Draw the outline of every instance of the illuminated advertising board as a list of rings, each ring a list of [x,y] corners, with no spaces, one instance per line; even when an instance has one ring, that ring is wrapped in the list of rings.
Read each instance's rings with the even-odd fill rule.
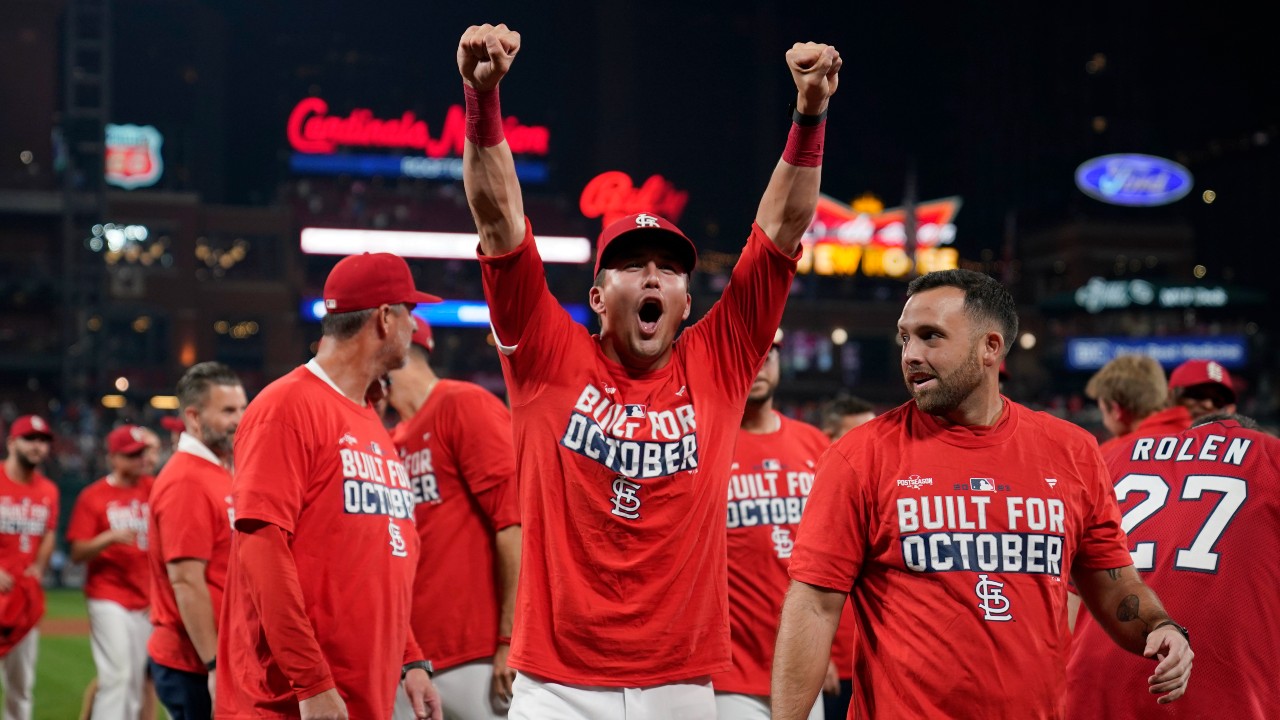
[[[412,311],[434,327],[465,327],[490,328],[490,315],[488,305],[483,301],[470,301],[446,300],[439,303],[419,304]],[[309,322],[318,322],[326,313],[323,298],[310,297],[303,300],[300,311],[302,319]],[[576,322],[586,325],[591,314],[587,306],[582,304],[564,304],[565,309]]]
[[[1189,170],[1176,162],[1155,156],[1138,154],[1113,154],[1090,159],[1079,165],[1074,175],[1077,187],[1088,196],[1106,203],[1124,206],[1157,206],[1172,203],[1187,195],[1193,187],[1193,179]]]
[[[1189,359],[1213,360],[1231,369],[1243,367],[1247,359],[1247,344],[1244,336],[1190,337],[1158,337],[1136,338],[1106,337],[1081,337],[1068,339],[1066,349],[1066,364],[1072,370],[1090,371],[1099,369],[1117,356],[1128,354],[1146,355],[1155,359],[1165,368],[1172,368]]]
[[[821,194],[813,221],[803,237],[803,254],[798,263],[798,272],[819,275],[863,275],[873,277],[905,278],[912,270],[913,262],[906,249],[906,209],[901,207],[870,211]],[[915,207],[916,244],[914,266],[920,274],[958,267],[959,253],[952,246],[957,232],[953,220],[962,203],[958,196],[918,203]]]
[[[344,115],[331,114],[328,102],[319,97],[308,97],[298,102],[287,119],[286,134],[293,151],[290,161],[291,171],[306,174],[346,174],[358,176],[399,176],[458,181],[462,175],[462,153],[465,142],[465,112],[461,104],[448,107],[438,131],[433,131],[426,121],[409,110],[394,118],[377,118],[370,109],[356,108]],[[545,182],[548,173],[546,163],[529,157],[543,158],[548,154],[550,132],[545,126],[525,126],[514,116],[507,116],[502,123],[506,139],[516,159],[517,173],[524,182]],[[400,156],[372,151],[400,150]]]
[[[107,184],[131,190],[155,185],[162,176],[164,166],[162,154],[163,136],[154,126],[105,124],[105,180]]]
[[[300,249],[307,254],[332,255],[351,255],[366,252],[387,252],[406,258],[447,259],[475,260],[480,237],[475,233],[423,232],[307,227],[300,232]],[[583,264],[593,260],[593,244],[587,237],[541,236],[534,238],[543,262]]]

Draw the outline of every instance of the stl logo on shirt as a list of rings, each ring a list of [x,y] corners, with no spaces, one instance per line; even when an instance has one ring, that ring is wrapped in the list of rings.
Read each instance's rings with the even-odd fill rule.
[[[389,543],[392,549],[392,555],[396,557],[407,557],[407,544],[398,526],[393,518],[388,518],[388,528],[391,539]]]
[[[775,550],[779,559],[790,559],[794,545],[790,530],[784,527],[774,526],[770,536]]]
[[[978,574],[979,579],[975,586],[975,592],[980,601],[977,606],[984,612],[984,620],[998,622],[1009,621],[1013,619],[1009,614],[1010,600],[1003,595],[1004,583],[989,579],[987,574]]]

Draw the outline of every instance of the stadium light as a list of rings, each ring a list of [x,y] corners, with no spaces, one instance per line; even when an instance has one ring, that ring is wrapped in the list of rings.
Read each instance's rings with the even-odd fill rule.
[[[318,228],[311,227],[301,230],[300,249],[307,254],[334,255],[349,255],[367,252],[386,252],[407,258],[456,259],[475,260],[478,235],[473,233],[460,233]],[[537,248],[543,260],[550,263],[586,263],[592,260],[592,242],[586,237],[545,236],[536,238]]]

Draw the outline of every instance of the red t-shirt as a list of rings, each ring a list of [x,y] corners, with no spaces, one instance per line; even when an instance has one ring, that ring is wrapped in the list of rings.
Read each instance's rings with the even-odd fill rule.
[[[413,575],[418,561],[418,538],[414,530],[412,489],[390,437],[374,409],[352,402],[305,365],[270,384],[250,404],[236,433],[236,472],[232,484],[236,527],[251,519],[276,525],[289,535],[306,614],[338,689],[352,718],[390,718],[406,646]],[[285,669],[274,656],[237,561],[230,562],[219,632],[217,717],[242,719],[298,717],[298,701]],[[234,533],[231,554],[235,558],[237,537]]]
[[[1068,669],[1067,709],[1071,718],[1229,718],[1239,720],[1276,717],[1274,648],[1280,647],[1280,552],[1280,440],[1229,420],[1203,425],[1169,437],[1132,439],[1109,463],[1135,564],[1173,619],[1187,627],[1197,657],[1187,694],[1174,703],[1158,706],[1146,686],[1156,662],[1120,649],[1086,611],[1080,615]]]
[[[205,560],[205,576],[216,621],[224,592],[231,541],[231,475],[223,466],[208,458],[183,450],[187,442],[200,444],[194,437],[184,435],[177,451],[160,471],[152,490],[149,558],[152,574],[151,597],[151,619],[154,629],[148,642],[148,655],[160,665],[189,672],[204,674],[206,670],[189,637],[178,608],[173,587],[169,581],[166,563],[186,559]]]
[[[44,589],[38,578],[24,578],[24,574],[35,561],[41,544],[46,534],[56,530],[59,510],[59,492],[55,484],[35,470],[28,482],[21,483],[11,480],[0,461],[0,567],[14,579],[14,588],[0,595],[0,657],[9,652],[38,623],[44,612]]]
[[[46,533],[57,528],[59,509],[59,491],[54,483],[36,470],[28,483],[19,483],[11,479],[0,461],[0,568],[16,578],[20,576],[34,563],[41,543]]]
[[[1176,405],[1156,412],[1141,421],[1132,432],[1106,440],[1099,445],[1105,461],[1111,463],[1111,454],[1123,450],[1135,437],[1151,437],[1176,434],[1190,427],[1192,422],[1192,418],[1187,408],[1181,405]]]
[[[1065,667],[1070,640],[1066,620],[1066,581],[1073,564],[1091,568],[1118,568],[1131,563],[1105,468],[1092,435],[1077,426],[1005,400],[1006,410],[994,427],[947,427],[909,402],[847,433],[822,457],[790,566],[791,578],[829,589],[853,588],[856,628],[851,718],[948,718],[972,716],[977,708],[984,718],[1062,718],[1064,710]]]
[[[770,677],[780,611],[790,582],[787,570],[798,526],[814,477],[817,460],[830,444],[829,438],[816,427],[775,414],[782,421],[779,430],[765,434],[738,431],[728,491],[727,538],[732,657],[732,670],[712,676],[716,691],[765,696],[770,695]]]
[[[495,654],[501,598],[496,575],[494,532],[519,522],[510,414],[505,405],[491,392],[472,383],[441,379],[435,384],[426,402],[413,417],[397,426],[394,439],[410,478],[416,502],[416,520],[422,551],[414,583],[412,629],[422,651],[438,671]]]
[[[664,368],[636,374],[605,357],[597,338],[571,319],[547,289],[542,263],[529,230],[521,246],[505,256],[479,258],[510,396],[521,500],[523,555],[511,664],[520,670],[562,683],[638,688],[707,675],[730,668],[724,516],[732,450],[747,393],[775,334],[796,267],[756,225],[720,301],[674,342],[672,356]]]
[[[148,539],[149,494],[154,480],[151,476],[142,476],[134,487],[115,486],[109,482],[108,475],[83,489],[76,500],[66,533],[67,541],[88,541],[109,529],[128,529],[136,532],[136,541],[129,545],[113,543],[87,563],[84,592],[87,599],[112,601],[129,610],[146,609],[150,603],[150,568],[147,557]]]

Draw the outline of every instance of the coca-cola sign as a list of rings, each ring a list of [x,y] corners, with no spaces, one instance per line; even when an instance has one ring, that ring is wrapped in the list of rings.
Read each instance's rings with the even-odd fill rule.
[[[292,147],[300,153],[319,154],[332,153],[341,148],[392,148],[417,150],[432,158],[461,156],[465,142],[465,113],[461,105],[449,106],[439,130],[434,136],[426,121],[407,111],[396,118],[382,119],[375,117],[371,109],[355,108],[345,116],[329,115],[329,104],[321,98],[310,97],[299,102],[290,113],[287,124],[287,136]],[[549,145],[549,131],[546,127],[522,125],[514,115],[504,118],[504,132],[512,153],[546,156]]]
[[[653,213],[674,223],[678,221],[688,201],[688,192],[679,190],[671,183],[659,175],[651,175],[638,189],[627,173],[619,171],[608,171],[598,175],[587,184],[580,197],[580,208],[584,216],[591,218],[601,217],[603,227],[624,216],[640,212]]]

